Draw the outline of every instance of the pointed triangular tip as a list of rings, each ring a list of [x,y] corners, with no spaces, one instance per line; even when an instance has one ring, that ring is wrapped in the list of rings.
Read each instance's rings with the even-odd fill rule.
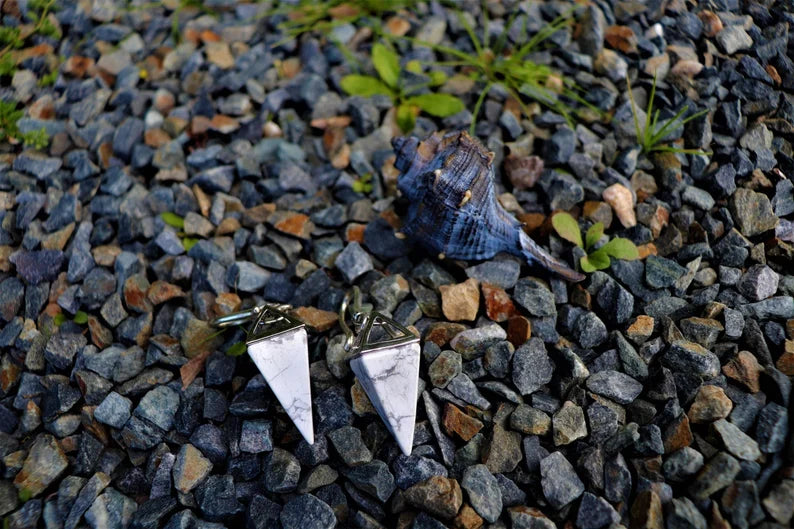
[[[415,426],[420,350],[418,341],[363,353],[350,361],[350,365],[373,405],[404,454],[411,455]]]
[[[301,434],[312,445],[314,441],[310,378],[306,329],[301,326],[250,344],[248,348],[249,354],[283,408]]]
[[[398,445],[405,456],[409,456],[411,455],[414,437],[414,428],[415,424],[412,424],[410,429],[406,429],[400,432],[396,432],[392,431]]]
[[[308,444],[313,445],[314,443],[313,420],[310,414],[308,420],[301,422],[296,421],[296,418],[290,416],[294,423],[296,427]]]

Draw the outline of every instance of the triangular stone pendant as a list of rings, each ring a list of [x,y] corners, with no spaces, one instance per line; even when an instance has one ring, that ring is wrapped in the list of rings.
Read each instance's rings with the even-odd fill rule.
[[[372,313],[363,329],[356,347],[358,352],[350,361],[351,368],[359,380],[370,400],[405,455],[410,455],[412,449],[415,423],[420,354],[419,339],[405,328],[392,320],[378,313]],[[390,338],[369,344],[368,339],[373,326],[381,326],[389,332]]]
[[[307,336],[304,324],[277,310],[267,309],[259,317],[249,332],[247,343],[249,354],[284,409],[302,435],[310,445],[314,442]]]

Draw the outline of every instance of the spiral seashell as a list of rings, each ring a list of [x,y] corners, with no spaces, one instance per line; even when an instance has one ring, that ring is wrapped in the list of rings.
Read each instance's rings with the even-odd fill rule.
[[[395,167],[402,172],[396,185],[409,202],[402,230],[404,234],[441,257],[466,260],[488,259],[500,252],[507,252],[524,258],[573,281],[581,281],[585,277],[559,261],[535,243],[523,230],[520,222],[507,212],[497,201],[494,191],[493,153],[486,150],[479,141],[462,131],[445,134],[435,133],[422,142],[415,138],[399,137],[391,141],[396,153]]]

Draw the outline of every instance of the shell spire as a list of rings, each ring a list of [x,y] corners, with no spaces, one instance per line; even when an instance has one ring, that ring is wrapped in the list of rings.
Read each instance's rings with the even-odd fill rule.
[[[498,203],[494,190],[494,153],[487,151],[477,139],[464,131],[445,134],[435,133],[423,141],[414,138],[397,137],[392,142],[396,155],[394,166],[402,173],[398,179],[398,188],[409,203],[401,233],[412,238],[432,253],[454,259],[471,260],[489,259],[500,252],[506,252],[536,263],[572,281],[581,281],[585,277],[555,258],[529,238],[518,221]]]

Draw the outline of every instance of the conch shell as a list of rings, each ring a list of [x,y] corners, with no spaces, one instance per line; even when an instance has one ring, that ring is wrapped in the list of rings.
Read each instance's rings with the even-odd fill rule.
[[[496,200],[493,182],[493,153],[487,151],[477,139],[463,131],[445,134],[435,133],[422,142],[415,138],[398,137],[391,140],[396,153],[395,167],[402,172],[396,185],[409,202],[402,233],[443,257],[465,260],[489,259],[501,251],[525,258],[530,263],[534,262],[572,281],[581,281],[585,277],[559,261],[535,243],[523,230],[520,222],[507,212]]]

